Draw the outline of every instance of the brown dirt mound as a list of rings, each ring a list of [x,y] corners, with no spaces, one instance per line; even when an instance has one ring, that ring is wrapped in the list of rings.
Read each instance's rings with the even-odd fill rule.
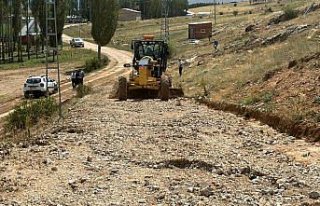
[[[201,99],[200,102],[205,104],[209,107],[215,109],[229,112],[249,118],[253,118],[261,122],[270,126],[279,131],[299,138],[303,138],[307,137],[311,141],[320,141],[320,129],[319,125],[315,124],[308,123],[302,122],[301,123],[293,121],[277,115],[278,114],[274,114],[260,111],[250,108],[239,105],[223,102],[217,102],[211,101],[207,99]]]

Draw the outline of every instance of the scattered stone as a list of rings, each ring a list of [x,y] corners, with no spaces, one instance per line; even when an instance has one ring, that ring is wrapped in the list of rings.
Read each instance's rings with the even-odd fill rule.
[[[320,194],[317,192],[314,191],[309,193],[309,198],[312,199],[319,199],[320,198]]]
[[[319,165],[315,163],[308,165],[301,163],[279,150],[278,146],[291,147],[290,136],[276,132],[267,126],[259,124],[253,120],[247,121],[234,115],[209,109],[203,105],[193,104],[194,100],[182,99],[183,107],[176,105],[176,99],[163,102],[158,100],[128,101],[123,102],[106,99],[105,95],[99,95],[99,101],[90,98],[80,101],[67,117],[56,127],[72,128],[72,125],[81,125],[86,131],[80,135],[66,132],[65,128],[57,133],[57,139],[50,139],[50,145],[43,147],[31,144],[28,148],[12,147],[10,155],[0,162],[0,203],[6,205],[12,205],[11,196],[22,202],[14,205],[49,205],[49,199],[54,200],[52,206],[57,206],[59,200],[65,205],[180,205],[186,206],[203,205],[280,205],[298,205],[303,202],[320,200],[319,194],[310,192],[320,190]],[[34,187],[39,188],[39,184],[55,184],[48,191],[34,193]],[[27,192],[28,196],[19,198],[15,193],[16,189]],[[92,152],[89,156],[84,154],[81,148],[90,148]],[[68,159],[60,158],[66,151]],[[29,153],[31,148],[39,153]],[[39,180],[38,174],[43,175]]]
[[[140,199],[139,198],[138,203],[142,204],[146,203],[146,200],[144,199]]]
[[[110,175],[112,175],[117,174],[119,170],[117,169],[113,169],[110,171]]]
[[[77,184],[76,180],[70,180],[69,179],[68,184],[72,189],[72,190],[76,190],[77,188],[76,182]]]
[[[91,156],[87,156],[87,160],[88,162],[92,162],[92,157]]]
[[[255,25],[252,24],[250,25],[245,28],[245,32],[249,32],[254,30]]]
[[[295,60],[291,60],[293,61],[290,61],[288,65],[288,69],[290,69],[297,65],[297,61]]]
[[[53,163],[52,162],[52,160],[48,158],[44,158],[46,159],[43,159],[42,163],[46,165]]]
[[[299,33],[304,31],[308,29],[309,25],[293,25],[295,26],[291,26],[284,30],[280,32],[279,33],[267,38],[263,41],[262,40],[262,45],[268,45],[272,44],[276,42],[281,42],[285,40],[291,35],[295,33]]]
[[[188,187],[187,191],[190,193],[193,193],[194,191],[194,187]]]
[[[165,199],[166,193],[164,192],[160,192],[162,193],[159,193],[156,197],[157,200],[161,200]]]
[[[210,197],[211,196],[215,193],[213,193],[213,188],[212,190],[211,186],[208,186],[200,190],[200,196]]]

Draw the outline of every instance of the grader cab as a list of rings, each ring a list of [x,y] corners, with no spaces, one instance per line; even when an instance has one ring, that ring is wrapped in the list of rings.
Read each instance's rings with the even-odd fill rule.
[[[171,78],[165,73],[167,68],[168,49],[168,45],[162,40],[154,40],[154,37],[151,35],[145,35],[143,40],[132,40],[132,47],[134,54],[132,65],[126,64],[123,66],[129,67],[133,66],[133,69],[128,80],[126,77],[119,77],[118,82],[118,100],[126,100],[129,98],[159,98],[162,100],[167,101],[170,97],[183,95],[182,89],[178,89],[172,88]]]

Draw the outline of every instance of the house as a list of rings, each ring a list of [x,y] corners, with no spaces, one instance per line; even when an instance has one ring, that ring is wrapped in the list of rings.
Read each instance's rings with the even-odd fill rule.
[[[67,16],[66,19],[66,23],[83,23],[87,21],[87,20],[80,16],[74,15],[70,16]]]
[[[267,3],[267,0],[249,0],[249,3],[252,4],[266,3]]]
[[[212,22],[196,22],[194,23],[189,23],[188,26],[188,38],[191,39],[200,39],[207,38],[212,35]]]
[[[197,15],[195,16],[202,17],[207,17],[211,15],[211,12],[199,12],[195,14]]]
[[[127,8],[122,8],[121,10],[120,8],[118,20],[121,21],[134,21],[141,20],[141,11],[131,9]]]
[[[35,25],[36,23],[33,17],[30,17],[28,25],[28,30],[26,23],[22,28],[19,34],[20,39],[21,37],[22,44],[27,44],[28,40],[28,35],[29,37],[29,42],[31,42],[31,43],[35,41],[37,36],[39,36],[41,32],[39,25]]]
[[[190,17],[194,17],[195,15],[195,13],[190,11],[184,11],[186,12],[186,16]]]

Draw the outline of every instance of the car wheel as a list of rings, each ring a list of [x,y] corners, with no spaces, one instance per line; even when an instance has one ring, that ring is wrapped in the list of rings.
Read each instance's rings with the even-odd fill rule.
[[[42,96],[47,97],[49,97],[50,91],[46,92],[44,92],[40,95]]]
[[[24,92],[24,96],[26,100],[27,99],[30,97],[28,92]]]

